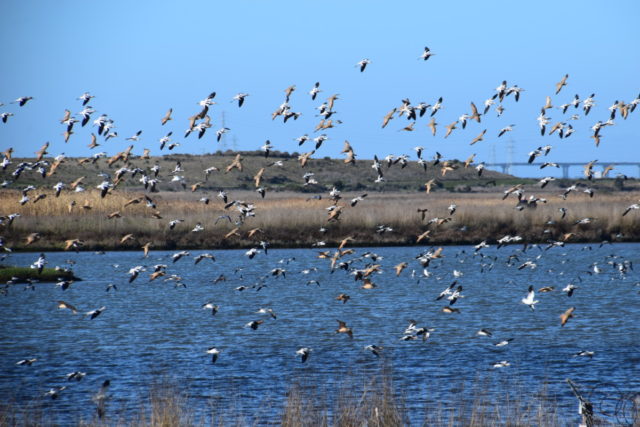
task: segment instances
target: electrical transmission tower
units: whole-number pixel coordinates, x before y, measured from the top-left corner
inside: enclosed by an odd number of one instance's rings
[[[218,143],[220,151],[224,152],[227,150],[226,137],[226,133],[222,135],[222,136],[219,143]],[[221,114],[221,128],[226,128],[226,115],[224,111],[222,111]]]

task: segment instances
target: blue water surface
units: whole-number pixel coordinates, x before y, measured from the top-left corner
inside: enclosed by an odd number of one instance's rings
[[[210,250],[216,261],[205,259],[195,266],[193,257],[206,251],[194,251],[174,264],[169,251],[153,251],[146,259],[141,252],[76,253],[70,252],[47,253],[48,266],[70,267],[82,279],[64,290],[52,283],[36,283],[32,290],[23,284],[9,285],[0,300],[0,398],[19,406],[32,405],[40,407],[52,423],[67,424],[94,418],[96,409],[91,399],[105,379],[111,380],[106,416],[127,418],[139,413],[152,385],[168,382],[186,393],[197,418],[207,420],[212,406],[264,422],[277,422],[287,391],[298,382],[333,391],[348,382],[361,383],[384,370],[390,373],[408,411],[410,423],[421,423],[426,407],[451,408],[463,398],[472,401],[479,388],[491,401],[500,402],[507,393],[535,394],[545,388],[558,407],[561,422],[573,425],[577,420],[577,401],[564,380],[571,378],[596,402],[596,410],[613,422],[624,417],[622,406],[640,391],[640,273],[631,268],[640,261],[640,244],[572,245],[544,250],[544,245],[523,250],[522,245],[483,249],[478,255],[470,246],[445,246],[442,258],[432,260],[426,278],[416,256],[429,247],[358,248],[340,261],[354,260],[347,268],[358,269],[373,263],[367,252],[378,254],[381,270],[370,277],[378,287],[367,291],[348,269],[330,270],[330,260],[318,259],[316,249],[274,249],[250,259],[241,250]],[[453,306],[459,313],[443,313],[447,300],[436,301],[436,297],[455,280],[463,287],[462,296]],[[401,341],[410,319],[433,330],[428,340]],[[38,253],[16,253],[5,257],[3,264],[26,266],[36,261]],[[552,285],[554,291],[535,294],[539,301],[534,312],[521,302],[531,284],[536,290]],[[166,276],[150,282],[149,277],[154,264],[167,264]],[[68,386],[55,401],[43,395],[53,386]],[[88,373],[81,382],[68,382],[64,375],[77,370]],[[340,319],[353,329],[353,340],[345,334],[335,334]],[[575,306],[575,316],[562,328],[559,314]],[[56,308],[60,299],[78,307],[78,315]],[[304,365],[295,352],[302,346],[314,349]],[[129,269],[140,264],[147,269],[129,284]],[[383,358],[364,350],[368,344],[383,346]],[[215,365],[206,351],[212,345],[222,350]],[[215,317],[201,306],[210,301],[221,307]],[[101,315],[91,320],[83,313],[105,306]],[[561,290],[570,282],[578,287],[571,298]],[[273,309],[277,319],[255,312],[262,307]],[[265,320],[256,331],[244,326],[252,320]],[[405,261],[409,265],[397,277],[393,266]],[[16,361],[37,357],[32,366],[17,366]],[[582,350],[594,351],[593,358],[572,356]],[[352,296],[346,304],[335,299],[341,292]],[[269,274],[275,267],[286,270],[285,277]],[[492,337],[477,336],[480,328],[490,329]],[[493,369],[493,363],[505,360],[511,366]],[[497,347],[493,344],[513,337],[508,346]],[[530,260],[536,267],[517,268]],[[222,274],[226,280],[213,283]],[[166,281],[173,274],[180,279]]]

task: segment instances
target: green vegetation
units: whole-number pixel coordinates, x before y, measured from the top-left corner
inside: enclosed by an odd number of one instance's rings
[[[22,283],[32,280],[42,282],[56,282],[61,279],[66,280],[82,280],[74,276],[73,272],[65,270],[57,270],[53,268],[44,268],[40,274],[37,270],[27,267],[6,266],[0,265],[0,283],[5,283],[11,280],[16,283]]]

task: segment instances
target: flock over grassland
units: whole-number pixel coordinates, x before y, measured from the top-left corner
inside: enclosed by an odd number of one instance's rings
[[[616,174],[615,165],[599,165],[596,159],[584,165],[584,179],[556,188],[550,175],[533,184],[487,170],[471,151],[466,159],[449,159],[420,145],[413,148],[414,154],[392,153],[369,161],[357,160],[357,148],[345,139],[342,162],[319,157],[333,130],[347,120],[335,110],[342,100],[338,92],[323,98],[324,88],[317,81],[305,96],[294,84],[284,89],[284,100],[275,100],[271,118],[286,123],[314,115],[295,109],[296,98],[306,96],[316,103],[318,123],[309,123],[309,133],[296,137],[299,152],[283,154],[268,140],[251,155],[244,152],[219,152],[211,157],[179,154],[189,139],[214,139],[219,142],[234,131],[226,126],[216,127],[210,117],[220,99],[215,90],[204,97],[186,123],[173,123],[173,108],[158,116],[158,127],[168,129],[154,148],[147,148],[146,131],[140,129],[124,139],[131,145],[117,153],[107,151],[111,141],[120,139],[115,121],[106,113],[98,115],[92,105],[100,99],[87,91],[77,98],[77,105],[65,110],[59,120],[64,140],[53,144],[47,142],[29,159],[13,159],[13,149],[6,146],[2,158],[2,243],[5,248],[110,248],[205,246],[238,247],[271,240],[278,246],[314,245],[323,240],[339,241],[343,230],[353,230],[355,241],[361,244],[408,244],[431,241],[445,243],[496,241],[509,234],[521,234],[524,241],[561,242],[573,240],[635,240],[640,236],[632,221],[624,218],[629,212],[634,218],[639,208],[637,193],[606,194],[614,187],[597,183]],[[393,139],[400,139],[403,132],[424,132],[426,137],[447,139],[452,133],[468,132],[470,148],[490,136],[496,140],[515,131],[517,123],[495,129],[483,128],[483,116],[495,113],[500,119],[507,108],[517,108],[520,98],[528,94],[523,87],[503,81],[481,102],[469,101],[469,109],[450,122],[443,116],[444,95],[430,102],[413,103],[408,97],[379,116],[382,129],[403,120]],[[594,93],[565,97],[570,80],[568,73],[552,86],[536,118],[541,136],[564,139],[586,131],[598,147],[608,127],[632,123],[640,97],[613,101],[604,114]],[[434,196],[440,188],[468,190],[473,186],[504,186],[504,197],[479,198],[460,195]],[[10,126],[15,114],[29,114],[29,106],[38,100],[32,96],[23,96],[11,102],[1,116],[3,126]],[[552,144],[531,148],[527,161],[539,164],[541,169],[559,167],[552,157]],[[67,144],[78,144],[83,137],[94,154],[83,158],[68,158],[60,153]],[[250,94],[241,91],[230,99],[240,109],[251,100]],[[284,190],[314,193],[312,199],[302,196],[278,197],[273,193]],[[412,192],[405,200],[387,203],[400,189]],[[367,57],[356,63],[360,73],[365,72],[372,62]],[[420,58],[427,61],[435,54],[426,46]],[[615,180],[622,188],[628,177],[618,173]],[[180,139],[175,125],[187,127]],[[599,115],[592,125],[583,124],[595,114]],[[166,192],[183,193],[182,198]]]

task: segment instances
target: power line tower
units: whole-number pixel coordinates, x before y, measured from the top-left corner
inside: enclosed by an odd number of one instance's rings
[[[510,174],[512,173],[512,165],[514,161],[514,142],[513,138],[509,138],[508,144],[507,147],[507,173]]]
[[[226,134],[227,133],[223,134],[218,145],[219,145],[219,149],[223,152],[227,150],[226,139]],[[222,128],[226,128],[226,116],[225,111],[221,111],[221,126]]]
[[[496,143],[494,140],[491,145],[491,163],[495,165],[497,163],[496,154]]]

